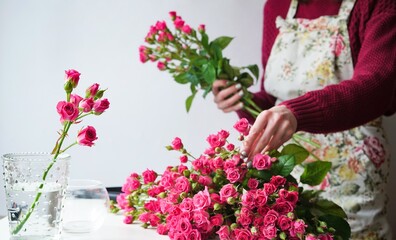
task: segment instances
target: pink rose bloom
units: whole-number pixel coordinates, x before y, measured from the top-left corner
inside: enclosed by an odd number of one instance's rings
[[[179,206],[181,210],[181,211],[185,212],[189,212],[194,210],[195,208],[193,201],[191,198],[184,198],[180,204]]]
[[[189,158],[185,155],[183,155],[179,158],[181,163],[187,163],[188,159]]]
[[[222,169],[224,161],[223,160],[221,157],[216,157],[216,158],[212,160],[213,166],[215,169],[213,170],[218,169]]]
[[[142,173],[143,178],[144,180],[144,184],[146,184],[154,182],[157,177],[157,173],[155,171],[147,169],[147,170]]]
[[[263,228],[262,232],[264,236],[265,237],[268,239],[271,239],[276,238],[277,229],[276,228],[274,225],[268,225],[264,227]]]
[[[190,181],[185,177],[183,176],[181,176],[176,179],[176,181],[174,187],[176,191],[176,193],[181,193],[183,192],[188,193],[191,189]]]
[[[260,189],[256,191],[255,202],[257,206],[262,207],[266,205],[268,199],[268,195],[264,192],[266,191]]]
[[[104,99],[100,99],[96,101],[95,102],[93,106],[94,113],[97,115],[98,115],[102,114],[105,110],[109,108],[110,102],[106,98]]]
[[[284,177],[277,175],[276,176],[272,176],[270,182],[270,183],[275,185],[275,187],[283,186],[286,182],[286,179]]]
[[[220,130],[218,133],[218,135],[220,138],[227,139],[229,137],[230,133],[228,131],[224,130]]]
[[[79,104],[83,99],[82,97],[76,94],[71,94],[70,97],[70,103],[73,103],[77,108],[79,105]]]
[[[166,23],[165,21],[157,21],[156,25],[156,29],[161,30],[159,31],[163,31],[167,28]]]
[[[253,209],[251,208],[255,207],[255,193],[252,191],[249,191],[245,192],[242,196],[242,205],[250,209]]]
[[[174,37],[171,33],[167,32],[166,31],[166,36],[169,41],[173,42],[174,41]],[[166,60],[169,61],[171,60],[167,58]]]
[[[95,96],[97,93],[99,89],[99,85],[98,83],[94,83],[94,84],[87,88],[86,91],[86,98],[95,97]]]
[[[212,134],[208,136],[206,140],[207,140],[207,141],[210,145],[213,148],[220,147],[224,146],[225,142],[225,139],[220,138],[219,135],[215,134]]]
[[[174,19],[174,24],[176,29],[181,30],[183,27],[185,22],[184,22],[180,16],[176,16],[175,21]]]
[[[227,184],[223,186],[220,191],[220,199],[222,202],[226,202],[228,198],[232,197],[236,197],[238,194],[233,184]]]
[[[140,214],[138,218],[141,222],[146,223],[150,220],[151,213],[145,212],[141,214]]]
[[[221,214],[217,214],[215,215],[210,218],[210,223],[211,221],[212,225],[216,226],[220,226],[222,225],[224,220],[223,219],[223,215]]]
[[[248,185],[249,189],[256,189],[258,187],[259,181],[257,179],[251,178],[248,180],[247,187]]]
[[[159,212],[160,210],[160,206],[158,201],[154,200],[151,200],[149,201],[144,204],[144,208],[152,212]]]
[[[301,234],[301,235],[305,233],[305,229],[307,226],[303,220],[301,219],[299,219],[292,223],[292,225],[289,232],[292,237],[296,237],[296,236]]]
[[[178,222],[177,229],[179,231],[187,234],[192,230],[192,226],[189,220],[189,219],[184,218],[180,218]]]
[[[205,32],[205,25],[204,24],[200,24],[197,29],[199,29],[197,30],[201,33]]]
[[[234,183],[240,180],[241,176],[240,174],[240,170],[237,168],[230,168],[226,170],[226,174],[227,174],[226,176],[228,180],[232,183]]]
[[[121,209],[125,209],[129,207],[129,201],[126,199],[128,195],[126,193],[122,193],[120,194],[116,197],[116,199],[117,203]]]
[[[269,210],[266,215],[265,214],[264,221],[265,225],[268,225],[273,224],[277,221],[279,214],[279,213],[273,210]]]
[[[287,201],[282,201],[284,202],[277,202],[273,207],[273,209],[279,213],[280,214],[286,214],[290,212],[293,212],[294,208],[292,204],[291,203]]]
[[[167,235],[167,234],[169,230],[166,224],[159,224],[157,227],[157,233],[161,235]]]
[[[142,52],[139,53],[139,58],[142,63],[144,63],[148,61],[149,59],[148,55],[146,53]]]
[[[305,239],[306,240],[317,240],[319,239],[315,237],[317,236],[310,234],[308,234]]]
[[[231,143],[227,145],[226,148],[228,151],[231,151],[235,149],[235,148],[234,144],[231,144]]]
[[[203,210],[196,210],[195,212],[194,210],[193,221],[198,230],[200,230],[201,233],[207,233],[211,231],[213,227],[210,222],[209,218],[209,214],[205,211]]]
[[[318,236],[317,240],[333,240],[333,237],[329,234],[322,234]]]
[[[175,232],[172,238],[171,236],[169,237],[173,240],[187,240],[187,235],[186,237],[185,233],[177,232]]]
[[[268,206],[264,206],[257,208],[257,213],[261,216],[265,216],[268,212],[270,210]]]
[[[96,136],[96,132],[95,128],[91,126],[86,126],[88,127],[84,128],[78,132],[77,140],[78,144],[84,146],[88,146],[90,147],[94,145],[94,143],[93,143],[98,137]]]
[[[86,113],[91,111],[93,107],[94,103],[93,99],[91,98],[86,98],[88,99],[84,99],[80,102],[79,106],[82,110],[82,111]]]
[[[129,224],[133,223],[133,217],[129,215],[125,217],[123,221],[125,224]]]
[[[151,226],[155,227],[159,224],[161,220],[157,215],[153,214],[149,216],[151,217],[150,218],[149,221]]]
[[[282,231],[288,230],[291,227],[292,221],[291,219],[284,215],[282,215],[278,218],[277,223],[278,225]]]
[[[135,179],[128,179],[128,180],[122,187],[122,191],[129,194],[130,193],[140,188],[141,185],[139,180]]]
[[[176,19],[177,15],[178,14],[174,11],[170,11],[169,14],[171,19],[174,20]]]
[[[248,135],[250,126],[248,120],[245,118],[243,118],[236,122],[236,123],[233,127],[240,133],[246,136]]]
[[[79,80],[81,74],[77,71],[73,69],[69,69],[71,70],[65,70],[65,77],[66,81],[70,81],[73,88],[76,88],[78,84]]]
[[[386,155],[384,147],[380,141],[377,137],[370,136],[365,138],[364,141],[363,149],[364,153],[368,156],[375,166],[378,168],[384,163]]]
[[[192,32],[192,30],[190,26],[186,24],[186,26],[185,24],[182,28],[182,30],[185,34],[190,35]]]
[[[64,121],[75,121],[79,114],[79,110],[73,103],[64,101],[60,101],[57,105],[57,112],[58,112],[60,116],[60,120],[63,124]]]
[[[208,186],[212,184],[212,178],[209,176],[199,176],[198,183],[202,184],[200,185]]]
[[[157,67],[158,69],[162,71],[166,70],[166,63],[159,61],[158,60]]]
[[[181,139],[177,137],[172,141],[172,148],[175,150],[179,150],[183,148],[183,144]]]
[[[268,196],[275,192],[277,189],[277,188],[274,184],[270,183],[264,183],[263,188],[266,195]]]
[[[211,200],[210,195],[208,191],[208,189],[205,185],[205,189],[202,191],[201,191],[194,195],[193,200],[194,205],[196,209],[204,209],[208,208],[211,204]]]
[[[201,234],[197,229],[194,229],[188,234],[187,239],[190,240],[200,240],[202,239]]]
[[[238,229],[233,230],[233,232],[235,236],[235,240],[251,240],[253,237],[250,232],[249,230],[245,229],[240,229],[236,228]]]
[[[225,170],[235,168],[236,166],[236,165],[235,161],[231,160],[226,160],[223,165]]]
[[[230,235],[231,233],[229,227],[226,225],[222,225],[224,226],[221,226],[219,230],[216,232],[218,235],[220,239],[221,240],[227,240],[231,239],[231,235]]]
[[[271,157],[268,155],[264,155],[260,153],[259,153],[255,155],[253,161],[253,168],[254,166],[257,170],[261,170],[270,169],[272,165]]]

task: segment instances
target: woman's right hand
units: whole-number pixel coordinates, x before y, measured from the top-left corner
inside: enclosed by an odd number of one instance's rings
[[[239,101],[243,95],[243,91],[241,89],[241,85],[239,84],[235,84],[228,87],[227,86],[227,80],[215,80],[215,81],[212,86],[212,90],[214,97],[214,101],[219,109],[226,113],[234,111],[241,110],[243,107],[243,103]]]

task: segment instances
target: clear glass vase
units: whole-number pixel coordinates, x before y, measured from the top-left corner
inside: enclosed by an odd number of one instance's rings
[[[36,239],[45,240],[49,239],[54,240],[60,239],[61,231],[63,201],[68,181],[70,160],[69,154],[60,154],[54,162],[53,155],[46,153],[10,153],[2,155],[6,198],[6,207],[8,211],[8,215],[10,234],[10,240],[34,240]]]

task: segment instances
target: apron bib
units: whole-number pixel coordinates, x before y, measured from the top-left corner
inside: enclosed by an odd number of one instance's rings
[[[386,184],[389,172],[390,156],[386,138],[382,126],[381,119],[377,119],[369,123],[346,131],[329,134],[312,134],[300,132],[303,136],[311,139],[321,145],[320,149],[313,149],[311,145],[302,144],[309,150],[323,161],[332,161],[332,168],[322,184],[313,188],[324,190],[322,196],[337,203],[346,211],[352,230],[352,239],[366,240],[391,239],[391,233],[386,217],[386,205],[387,201]],[[313,20],[294,18],[298,4],[298,0],[292,0],[286,19],[279,17],[275,20],[280,32],[274,43],[265,71],[265,88],[267,92],[277,98],[277,103],[298,97],[310,91],[321,89],[329,85],[353,78],[353,68],[347,24],[348,18],[356,0],[343,0],[338,16],[323,16]],[[293,174],[298,178],[303,169],[297,167]],[[306,161],[315,161],[312,157]]]

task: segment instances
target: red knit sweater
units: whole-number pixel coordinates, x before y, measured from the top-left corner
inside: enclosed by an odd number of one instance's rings
[[[294,114],[298,123],[298,130],[316,133],[327,133],[345,130],[364,124],[383,115],[390,115],[396,112],[396,0],[357,0],[351,13],[348,25],[354,69],[353,79],[343,81],[339,84],[328,86],[320,90],[309,92],[304,95],[294,99],[280,103],[286,105]],[[275,18],[280,15],[285,19],[291,0],[268,0],[264,7],[264,24],[262,54],[262,61],[264,70],[278,31],[275,25]],[[300,3],[295,17],[313,19],[323,15],[337,15],[340,5],[340,1],[326,0],[312,0],[307,3]],[[276,99],[265,92],[263,80],[261,84],[261,91],[255,94],[254,99],[264,110],[273,106]],[[247,117],[252,123],[254,119],[240,110],[237,114],[241,117]]]

